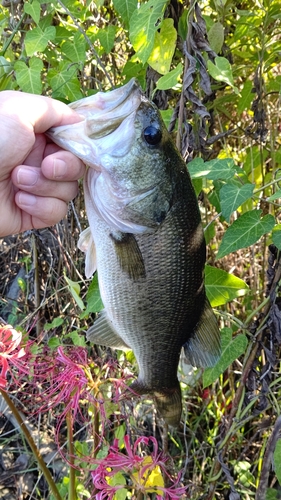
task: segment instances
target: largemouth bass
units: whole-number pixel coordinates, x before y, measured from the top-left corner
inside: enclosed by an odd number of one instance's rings
[[[156,106],[144,96],[138,83],[134,79],[124,86],[107,93],[100,93],[69,105],[85,119],[79,123],[50,129],[49,135],[55,143],[77,155],[89,166],[84,181],[85,204],[90,227],[80,235],[79,246],[86,254],[86,276],[90,277],[97,268],[101,295],[105,308],[87,332],[87,337],[91,342],[117,349],[132,349],[139,367],[138,379],[128,388],[135,394],[152,394],[159,413],[169,425],[178,426],[182,413],[181,393],[177,372],[182,346],[187,360],[194,366],[205,367],[214,365],[220,356],[220,337],[216,319],[206,296],[204,284],[204,267],[206,256],[205,243],[197,200],[186,166],[167,131]]]

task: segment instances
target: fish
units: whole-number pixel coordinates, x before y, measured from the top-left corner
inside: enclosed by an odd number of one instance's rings
[[[167,425],[178,427],[182,413],[182,395],[177,373],[182,349],[188,363],[196,367],[211,367],[218,361],[221,351],[218,323],[207,297],[204,281],[204,269],[206,258],[206,247],[198,203],[187,167],[165,126],[158,109],[144,94],[136,78],[121,87],[107,92],[100,92],[68,105],[82,117],[79,123],[51,128],[47,135],[57,144],[83,160],[88,167],[84,180],[84,194],[89,227],[81,233],[78,246],[85,254],[85,274],[89,279],[97,269],[100,292],[104,308],[87,332],[87,339],[93,343],[117,349],[133,351],[138,365],[138,378],[126,389],[133,395],[149,395],[154,400],[156,409]]]

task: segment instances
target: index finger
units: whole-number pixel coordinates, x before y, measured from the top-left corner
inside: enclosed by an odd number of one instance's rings
[[[65,104],[52,98],[16,91],[7,90],[0,93],[0,113],[21,122],[26,128],[26,126],[36,133],[42,133],[52,127],[79,122],[81,118],[78,114]]]

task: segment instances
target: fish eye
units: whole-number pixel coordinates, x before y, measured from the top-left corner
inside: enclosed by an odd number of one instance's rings
[[[147,143],[151,145],[156,145],[160,142],[162,137],[162,133],[161,130],[153,126],[149,126],[145,128],[144,133],[144,138]]]

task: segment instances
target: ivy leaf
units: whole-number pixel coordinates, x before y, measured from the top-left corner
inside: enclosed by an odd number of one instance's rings
[[[114,45],[115,37],[117,29],[117,27],[113,25],[110,25],[103,29],[100,29],[98,33],[98,37],[102,46],[108,55],[111,51]]]
[[[87,346],[86,341],[83,335],[80,334],[76,331],[72,331],[66,335],[64,336],[67,338],[71,338],[72,341],[75,346],[85,347]]]
[[[227,180],[231,178],[235,175],[235,166],[234,162],[232,158],[228,158],[222,159],[218,158],[210,161],[204,162],[202,158],[196,158],[188,164],[188,168],[190,175],[192,179],[197,178],[203,177],[211,180],[215,180],[219,179],[223,180]]]
[[[227,230],[224,235],[221,242],[216,259],[221,258],[230,253],[242,248],[245,248],[257,242],[263,234],[270,232],[274,226],[275,220],[272,215],[268,214],[261,218],[262,210],[252,210],[243,214],[236,220],[233,223]]]
[[[209,31],[208,32],[208,37],[209,43],[211,47],[214,52],[219,53],[221,50],[223,45],[224,39],[224,29],[223,25],[219,22],[215,22],[211,27]]]
[[[56,28],[53,26],[49,26],[43,31],[39,26],[27,32],[25,38],[25,45],[26,53],[28,57],[33,56],[37,52],[43,52],[47,46],[49,41],[55,39],[56,33]]]
[[[29,67],[22,61],[16,61],[14,66],[16,74],[16,80],[18,84],[22,91],[31,93],[36,94],[42,94],[42,89],[41,72],[43,68],[43,64],[42,60],[35,57],[32,57],[29,61]]]
[[[168,18],[164,19],[161,25],[160,32],[157,31],[155,34],[154,46],[152,51],[147,61],[150,66],[156,71],[160,74],[164,75],[169,72],[173,55],[176,47],[177,33],[176,29],[174,27],[174,23],[173,19]]]
[[[281,486],[281,439],[279,439],[276,443],[275,449],[273,455],[273,464],[274,470],[278,480],[278,481]]]
[[[249,288],[247,284],[241,279],[221,269],[206,265],[205,268],[205,283],[207,296],[213,308],[224,304],[230,301],[237,297],[243,296],[248,292]]]
[[[252,91],[253,87],[253,85],[252,81],[248,80],[247,80],[244,85],[242,90],[240,94],[241,96],[238,102],[237,109],[238,113],[240,114],[244,111],[250,108],[250,106],[253,100],[255,95]]]
[[[35,23],[38,24],[40,19],[40,4],[37,0],[33,0],[32,3],[26,2],[24,2],[24,12],[31,16]]]
[[[272,239],[275,246],[280,250],[281,250],[281,224],[277,224],[273,229],[272,234]]]
[[[252,196],[255,185],[248,183],[243,185],[231,184],[226,184],[220,189],[219,194],[222,213],[223,216],[228,223],[232,213],[240,206]]]
[[[118,13],[122,19],[122,20],[127,28],[128,27],[130,19],[133,13],[137,8],[138,2],[138,0],[113,0],[113,4],[115,9]]]
[[[159,28],[159,24],[162,20],[167,2],[167,0],[149,0],[148,2],[140,5],[139,9],[135,10],[130,20],[130,40],[136,53],[136,57],[139,58],[142,63],[146,62],[150,55],[154,44],[155,34]]]
[[[104,308],[100,294],[98,282],[98,277],[96,272],[87,291],[86,299],[87,303],[87,307],[80,317],[82,319],[87,316],[91,313],[95,313],[99,312]]]
[[[234,361],[241,355],[245,352],[247,345],[247,338],[245,334],[238,335],[232,338],[232,330],[229,328],[223,328],[221,331],[221,343],[222,353],[220,358],[214,367],[205,369],[203,375],[203,388],[205,388],[212,384],[230,365]]]
[[[280,189],[277,191],[272,195],[268,197],[267,196],[267,201],[273,201],[277,199],[281,198],[281,189]]]
[[[75,282],[69,279],[68,277],[64,276],[64,277],[69,288],[69,290],[75,301],[81,310],[85,310],[85,306],[80,296],[80,286],[78,282]]]
[[[227,59],[223,57],[216,57],[215,60],[215,65],[212,61],[208,60],[207,63],[208,70],[211,76],[216,80],[222,82],[224,82],[233,88],[234,92],[238,94],[239,92],[237,88],[238,87],[235,87],[233,78],[231,65]]]
[[[44,330],[48,331],[59,327],[59,326],[63,325],[64,321],[65,320],[61,317],[55,317],[53,321],[50,323],[45,323],[44,328]]]
[[[52,98],[63,98],[68,100],[72,102],[82,98],[83,96],[80,90],[80,84],[77,78],[76,73],[76,67],[69,67],[69,64],[65,64],[59,66],[59,70],[55,70],[49,71],[48,76],[48,80],[51,87],[53,91]]]
[[[75,63],[84,63],[86,58],[86,43],[84,37],[80,33],[76,33],[72,40],[68,40],[61,44],[62,53],[72,62]]]
[[[157,85],[156,90],[165,90],[169,89],[173,87],[178,83],[178,79],[180,75],[181,75],[183,71],[183,67],[182,63],[179,63],[176,68],[171,71],[165,75],[159,78],[158,82],[157,80]]]

